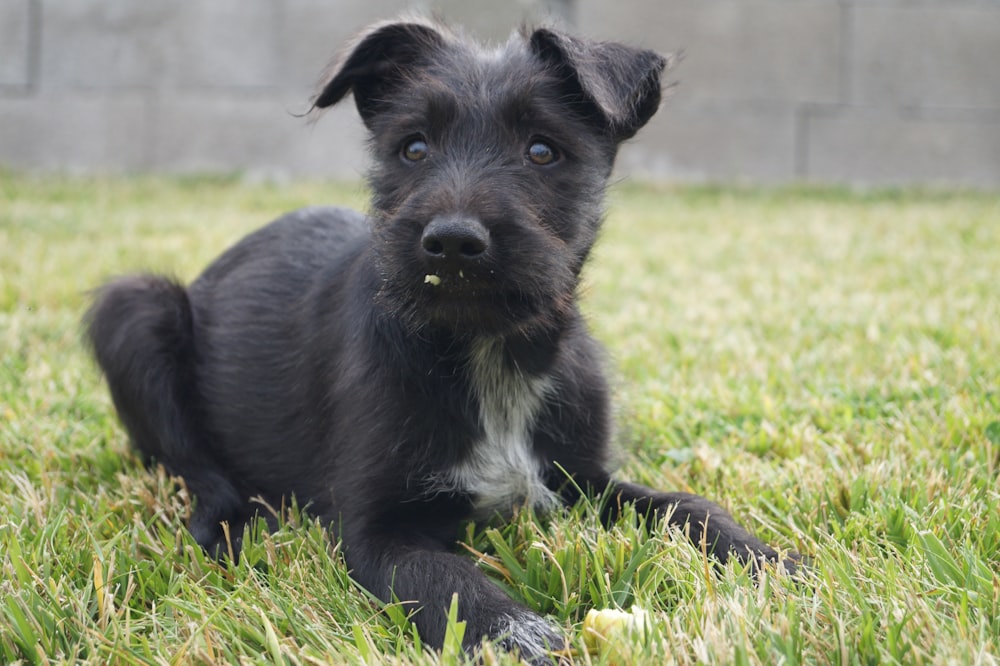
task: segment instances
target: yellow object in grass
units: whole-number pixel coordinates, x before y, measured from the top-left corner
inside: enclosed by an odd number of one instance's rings
[[[618,609],[591,609],[585,617],[583,624],[583,635],[584,643],[589,650],[596,651],[612,647],[614,643],[634,637],[642,638],[650,628],[650,621],[648,611],[634,605],[629,613]]]

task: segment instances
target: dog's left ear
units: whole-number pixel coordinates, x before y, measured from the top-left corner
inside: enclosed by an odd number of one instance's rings
[[[543,60],[555,66],[561,73],[595,109],[607,130],[615,140],[622,141],[632,137],[658,110],[661,98],[661,75],[672,64],[673,58],[667,58],[651,50],[637,49],[613,42],[592,42],[582,40],[542,27],[531,34],[529,40],[531,50]]]

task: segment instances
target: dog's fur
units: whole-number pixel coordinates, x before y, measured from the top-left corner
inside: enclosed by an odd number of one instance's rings
[[[600,352],[575,305],[579,276],[601,223],[603,194],[620,142],[634,135],[658,109],[665,58],[651,51],[576,39],[551,29],[527,30],[496,50],[485,50],[435,24],[414,21],[378,24],[364,33],[328,75],[313,105],[322,110],[351,93],[371,136],[371,217],[344,209],[312,208],[291,213],[244,239],[221,256],[187,289],[163,277],[144,275],[116,280],[101,290],[86,320],[89,340],[108,381],[118,413],[140,454],[182,478],[196,499],[189,528],[200,545],[219,556],[236,547],[257,496],[276,506],[292,497],[336,530],[354,579],[384,601],[402,600],[428,645],[442,645],[449,602],[457,592],[469,650],[486,637],[535,661],[563,643],[558,631],[489,582],[471,561],[451,552],[462,522],[529,504],[542,510],[577,501],[582,493],[605,494],[603,519],[613,522],[625,502],[688,533],[692,541],[722,563],[732,557],[756,566],[779,555],[738,525],[716,504],[691,494],[665,493],[612,479],[609,458],[610,415]],[[237,543],[227,544],[224,522]]]

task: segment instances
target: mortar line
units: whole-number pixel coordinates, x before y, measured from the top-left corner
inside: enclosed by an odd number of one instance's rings
[[[27,92],[33,95],[41,89],[41,67],[43,31],[42,27],[43,15],[41,4],[42,0],[30,0],[28,4],[28,36],[27,59]]]

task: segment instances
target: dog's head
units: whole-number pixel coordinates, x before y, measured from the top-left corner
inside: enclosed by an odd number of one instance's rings
[[[331,70],[313,104],[320,109],[334,104],[350,92],[369,131],[373,164],[369,177],[373,195],[373,250],[382,281],[380,303],[415,329],[430,326],[468,334],[501,334],[555,325],[572,311],[579,273],[595,239],[602,218],[604,190],[620,143],[633,135],[658,110],[661,94],[661,75],[668,61],[656,53],[612,43],[583,41],[548,28],[520,33],[499,49],[486,50],[437,25],[417,21],[378,24],[366,31]]]

